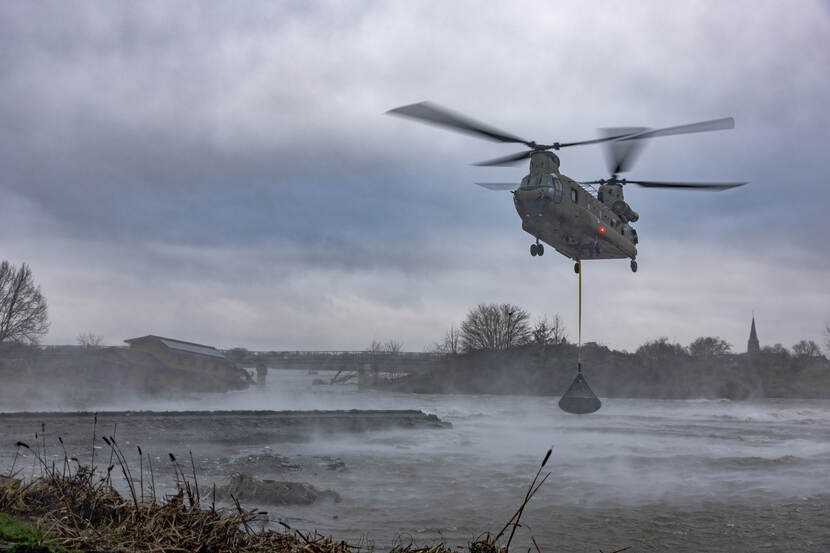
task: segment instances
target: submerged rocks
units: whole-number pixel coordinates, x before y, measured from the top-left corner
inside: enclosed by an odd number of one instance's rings
[[[226,474],[238,472],[255,475],[260,478],[283,478],[285,474],[301,472],[315,474],[321,470],[340,472],[347,471],[347,464],[339,457],[334,457],[325,455],[319,456],[314,455],[310,456],[297,455],[288,457],[268,452],[270,453],[254,453],[232,457],[222,457],[214,460],[210,467],[205,463],[200,463],[200,468],[209,468],[214,469],[221,474]],[[266,451],[271,448],[265,448]]]
[[[216,488],[217,499],[229,500],[232,496],[242,502],[248,502],[272,505],[307,505],[312,504],[319,500],[332,500],[339,503],[341,499],[339,494],[330,490],[320,490],[308,483],[267,480],[259,480],[244,472],[235,472],[230,475],[227,485]]]
[[[319,465],[323,467],[327,470],[340,472],[346,470],[346,465],[344,461],[338,457],[333,458],[329,456],[321,456]]]
[[[251,472],[257,474],[266,474],[275,472],[279,473],[297,471],[302,470],[302,465],[296,462],[292,462],[289,458],[283,456],[272,454],[251,454],[231,460],[226,458],[219,460],[224,464],[240,472]]]

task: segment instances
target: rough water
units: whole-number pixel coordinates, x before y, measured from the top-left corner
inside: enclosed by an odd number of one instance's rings
[[[232,470],[246,470],[258,478],[301,481],[338,492],[343,499],[296,507],[263,506],[273,526],[279,519],[292,526],[383,549],[396,543],[426,545],[442,540],[461,547],[485,531],[498,532],[517,508],[548,447],[555,448],[543,474],[552,473],[527,508],[512,548],[525,552],[532,534],[543,551],[611,551],[631,545],[633,551],[830,551],[830,401],[770,401],[756,402],[620,400],[603,398],[602,410],[586,417],[566,414],[557,407],[557,397],[409,395],[358,390],[352,385],[312,386],[313,379],[328,377],[295,371],[270,371],[267,388],[214,396],[194,396],[171,402],[117,402],[96,409],[420,409],[453,424],[451,428],[417,428],[307,437],[303,440],[270,442],[255,428],[240,427],[234,446],[181,443],[173,418],[164,442],[180,456],[192,447],[202,481],[219,480]],[[9,435],[9,426],[0,414],[0,438],[6,446],[0,459],[0,472],[6,470],[14,441],[24,437]],[[41,422],[32,414],[32,434]],[[161,458],[167,451],[153,451]]]

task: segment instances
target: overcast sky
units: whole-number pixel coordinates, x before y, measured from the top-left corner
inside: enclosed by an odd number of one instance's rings
[[[736,130],[656,139],[648,144],[630,178],[680,180],[749,180],[748,186],[719,193],[626,189],[627,199],[639,213],[639,273],[632,274],[625,259],[584,264],[584,339],[627,350],[661,335],[685,344],[700,335],[719,335],[744,352],[754,309],[761,343],[790,345],[804,338],[824,342],[823,328],[830,319],[830,244],[828,240],[830,123],[830,4],[806,1],[792,2],[177,2],[3,2],[0,10],[0,259],[29,264],[49,303],[51,329],[44,343],[73,343],[80,332],[100,333],[108,344],[150,333],[226,347],[261,349],[363,349],[374,339],[397,339],[414,352],[429,346],[479,302],[511,302],[537,316],[560,314],[576,338],[577,284],[571,261],[553,252],[533,259],[509,193],[479,189],[474,181],[519,181],[528,168],[475,168],[468,164],[519,149],[383,115],[389,108],[429,99],[540,143],[595,138],[598,127],[632,125],[658,127],[734,115]],[[600,145],[560,151],[563,173],[581,180],[607,176]]]

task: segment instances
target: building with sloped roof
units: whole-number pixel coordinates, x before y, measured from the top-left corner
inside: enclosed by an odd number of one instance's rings
[[[148,335],[125,340],[132,350],[144,352],[151,355],[162,364],[178,372],[178,381],[182,377],[203,378],[208,377],[224,383],[229,389],[243,389],[252,382],[247,372],[225,357],[223,353],[212,346],[153,335]]]

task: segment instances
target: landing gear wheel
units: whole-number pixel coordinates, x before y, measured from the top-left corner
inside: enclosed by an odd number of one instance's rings
[[[538,252],[538,248],[536,244],[531,244],[530,248],[530,252],[531,256],[535,256],[540,255]]]
[[[538,244],[536,244],[537,254],[537,255],[542,256],[544,253],[544,246],[540,243]]]
[[[574,272],[578,274],[579,274],[580,270],[580,265],[578,262],[574,264]]]
[[[632,259],[630,263],[630,265],[631,271],[636,273],[638,268],[638,266],[637,261]]]

